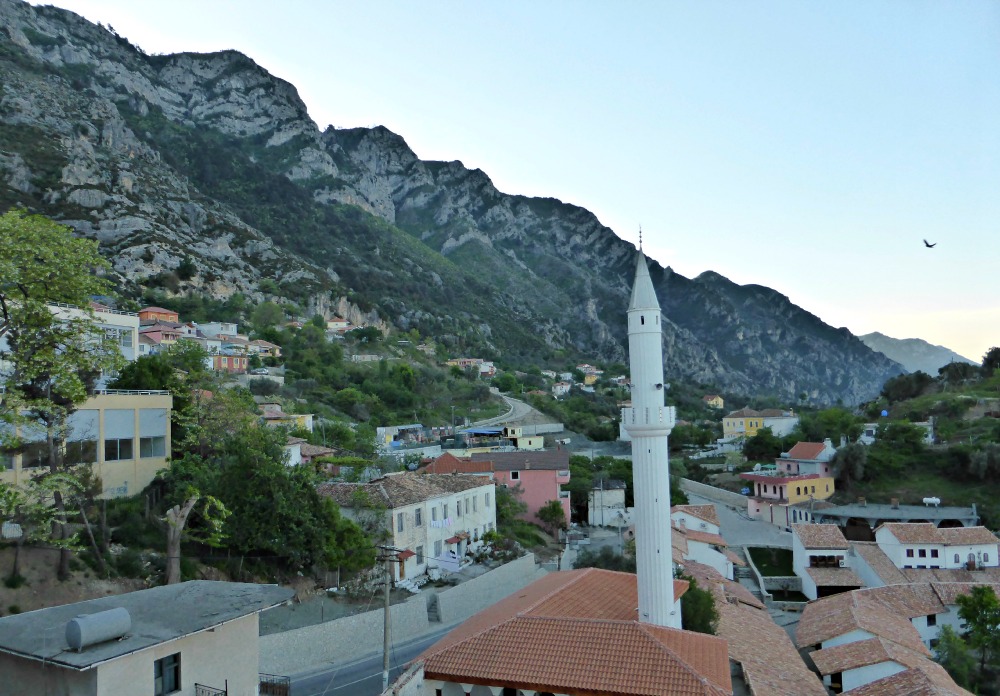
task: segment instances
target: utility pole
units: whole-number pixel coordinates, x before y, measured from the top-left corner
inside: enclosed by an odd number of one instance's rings
[[[380,560],[384,561],[384,625],[382,691],[386,691],[389,683],[389,669],[391,642],[391,626],[390,593],[392,577],[391,564],[396,561],[397,548],[390,546],[379,546],[377,547],[384,553]]]

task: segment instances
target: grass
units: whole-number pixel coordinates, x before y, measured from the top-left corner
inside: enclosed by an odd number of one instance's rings
[[[794,575],[792,553],[791,549],[783,549],[756,547],[747,548],[755,566],[762,576],[773,577],[786,577]]]

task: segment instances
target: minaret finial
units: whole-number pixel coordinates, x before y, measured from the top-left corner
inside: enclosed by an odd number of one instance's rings
[[[639,250],[642,251],[642,232],[641,223],[639,226]]]

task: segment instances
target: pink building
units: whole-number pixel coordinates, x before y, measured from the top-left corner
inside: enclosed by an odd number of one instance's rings
[[[561,485],[570,482],[569,453],[564,450],[550,451],[504,452],[476,453],[469,459],[461,459],[447,452],[420,470],[430,473],[457,473],[486,475],[491,477],[498,486],[521,487],[521,499],[527,506],[526,512],[520,516],[523,520],[538,524],[537,511],[551,500],[557,500],[563,509],[567,526],[570,521],[570,493],[561,491]]]

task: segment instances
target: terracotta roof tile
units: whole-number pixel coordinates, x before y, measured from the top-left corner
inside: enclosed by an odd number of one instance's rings
[[[745,408],[730,412],[726,417],[729,418],[758,417],[761,416],[760,412],[748,408]]]
[[[938,535],[946,545],[997,545],[999,540],[995,534],[984,527],[980,526],[976,527],[938,528]]]
[[[908,583],[925,582],[974,582],[976,578],[973,573],[964,569],[912,569],[904,568],[900,570]]]
[[[796,642],[799,647],[817,645],[856,630],[861,630],[873,636],[883,637],[920,652],[926,652],[918,632],[908,618],[897,613],[887,604],[879,600],[878,596],[869,596],[866,590],[855,590],[812,601],[805,606],[796,633]]]
[[[316,490],[322,495],[333,499],[338,505],[349,508],[354,506],[355,494],[358,490],[363,490],[374,499],[382,502],[392,509],[484,486],[493,486],[492,481],[478,477],[435,474],[418,474],[414,472],[403,472],[383,477],[364,484],[350,483],[328,483],[319,485]]]
[[[797,536],[805,549],[848,549],[849,545],[840,528],[834,524],[793,524],[792,529],[793,533]]]
[[[931,523],[885,523],[878,528],[885,529],[891,533],[900,543],[915,544],[913,543],[927,544],[942,543],[936,527]]]
[[[501,685],[555,692],[583,690],[612,694],[701,694],[715,696],[732,693],[725,641],[716,637],[638,623],[636,575],[593,569],[584,569],[550,574],[469,619],[421,655],[427,677],[442,680]],[[683,593],[687,583],[675,583],[675,589]]]
[[[842,693],[852,696],[972,696],[971,693],[954,684],[947,674],[940,666],[932,662],[922,668],[912,668]]]
[[[788,453],[788,459],[801,460],[816,460],[825,448],[824,443],[804,442],[799,442],[791,448]]]
[[[854,551],[876,574],[886,585],[904,583],[908,582],[907,578],[895,565],[875,542],[851,542],[851,546]]]
[[[971,594],[972,588],[979,585],[983,585],[992,587],[997,595],[1000,596],[1000,583],[946,582],[933,582],[929,584],[931,588],[943,605],[957,605],[956,598],[960,595],[966,595]]]
[[[472,453],[470,459],[475,462],[491,461],[496,471],[531,470],[569,470],[569,451],[564,450],[513,452]]]
[[[693,541],[723,547],[727,546],[725,539],[718,534],[683,528],[675,526],[674,529],[675,534],[671,536],[683,536],[689,541]]]
[[[720,523],[716,506],[708,503],[707,505],[679,505],[671,507],[671,513],[678,512],[682,512],[720,527]]]
[[[817,586],[834,587],[850,587],[859,588],[864,586],[863,582],[850,568],[815,568],[811,567],[806,570]]]

